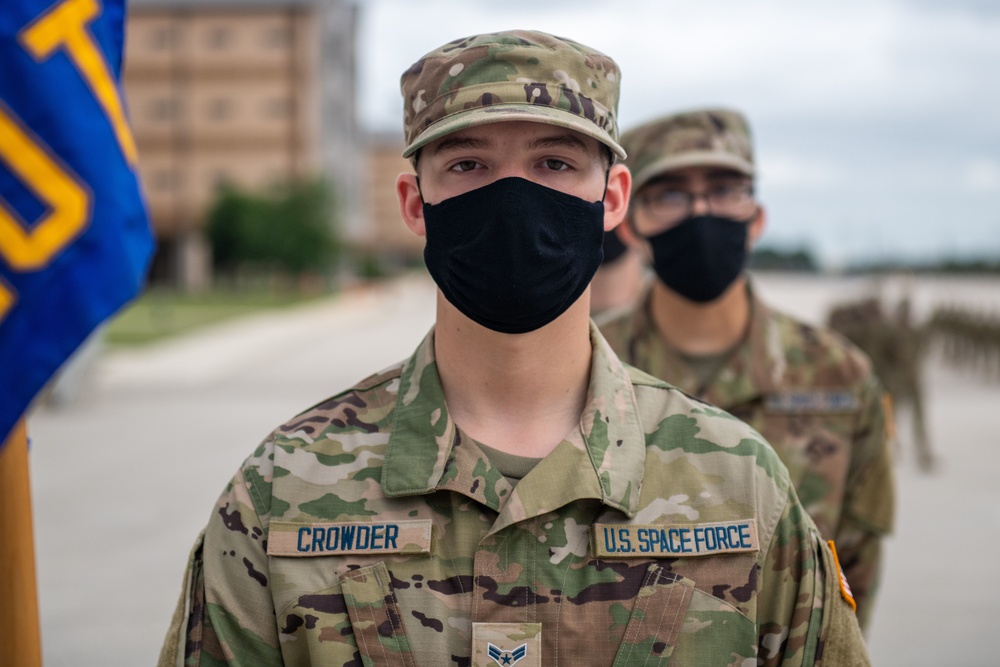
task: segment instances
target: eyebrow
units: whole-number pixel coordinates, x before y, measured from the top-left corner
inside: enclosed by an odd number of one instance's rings
[[[495,145],[490,139],[474,137],[453,136],[441,139],[434,148],[434,155],[449,151],[472,150],[482,150],[491,148]],[[574,148],[587,151],[588,147],[581,137],[568,133],[547,136],[538,138],[528,143],[527,148],[531,150],[550,148]]]
[[[529,143],[528,148],[534,150],[548,148],[577,148],[586,152],[589,147],[580,137],[569,133],[564,133],[555,135],[539,138]]]
[[[494,143],[488,139],[472,137],[453,136],[442,138],[433,149],[433,153],[437,154],[448,151],[473,149],[480,150],[491,148]]]

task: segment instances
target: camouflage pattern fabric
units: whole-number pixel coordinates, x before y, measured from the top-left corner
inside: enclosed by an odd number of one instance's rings
[[[480,124],[507,121],[530,121],[546,123],[578,131],[605,144],[621,159],[626,154],[618,143],[617,109],[621,74],[617,64],[605,54],[570,40],[534,31],[517,30],[469,37],[451,42],[419,59],[401,76],[401,89],[404,100],[405,157],[411,157],[423,146],[447,134]]]
[[[592,327],[593,356],[587,403],[578,427],[513,488],[449,416],[435,362],[433,331],[406,362],[371,377],[299,415],[274,431],[244,464],[221,497],[190,563],[179,639],[165,646],[161,665],[419,665],[423,666],[570,665],[868,665],[860,628],[838,586],[838,572],[830,551],[796,498],[784,466],[756,432],[732,417],[618,361],[599,333]]]
[[[649,315],[649,292],[634,310],[602,325],[602,332],[621,359],[671,383],[690,394],[725,409],[761,432],[785,463],[801,501],[825,538],[835,540],[846,575],[857,600],[859,621],[865,627],[878,584],[882,537],[892,531],[895,497],[891,455],[880,386],[864,353],[834,332],[814,328],[767,307],[749,289],[752,315],[747,335],[712,381],[702,385],[681,356],[662,341]]]
[[[707,109],[674,114],[651,121],[622,134],[621,143],[629,157],[625,163],[633,174],[632,191],[633,196],[653,178],[665,172],[683,168],[702,166],[729,168],[749,176],[754,176],[754,160],[750,128],[744,116],[737,111],[725,109]]]

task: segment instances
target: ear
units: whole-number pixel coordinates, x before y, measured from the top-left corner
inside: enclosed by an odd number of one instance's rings
[[[628,210],[631,182],[631,174],[623,164],[614,164],[609,171],[606,192],[604,198],[604,231],[610,231],[620,224],[626,215]]]
[[[747,231],[748,245],[748,249],[754,248],[763,234],[766,226],[766,212],[764,206],[758,206],[758,210],[756,216],[748,223],[749,227]]]
[[[415,234],[422,237],[426,235],[425,223],[423,213],[423,203],[417,181],[417,176],[411,173],[400,173],[396,181],[396,191],[402,219],[408,228]]]

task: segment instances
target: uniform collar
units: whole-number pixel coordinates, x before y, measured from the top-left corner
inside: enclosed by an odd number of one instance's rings
[[[427,335],[401,371],[392,428],[381,477],[382,490],[389,498],[425,494],[449,488],[510,516],[511,521],[552,511],[572,501],[590,497],[631,516],[636,512],[645,461],[645,437],[628,372],[591,322],[590,333],[593,349],[590,384],[578,431],[570,435],[516,486],[514,492],[473,440],[464,436],[448,415],[434,356],[434,330]],[[552,478],[572,479],[572,484],[552,484]]]
[[[774,392],[780,388],[786,365],[785,348],[780,329],[776,326],[772,310],[757,297],[751,283],[748,278],[747,287],[750,311],[750,320],[746,335],[743,340],[733,351],[725,365],[704,392],[704,399],[723,407],[735,406]]]
[[[678,387],[684,391],[724,408],[735,406],[775,391],[781,386],[788,365],[784,335],[776,321],[772,310],[757,297],[749,278],[747,287],[750,304],[750,323],[745,337],[734,349],[721,370],[707,387],[699,387],[699,380],[690,366],[678,352],[664,343],[656,328],[651,315],[651,288],[645,294],[631,316],[629,342],[629,360],[637,367]]]

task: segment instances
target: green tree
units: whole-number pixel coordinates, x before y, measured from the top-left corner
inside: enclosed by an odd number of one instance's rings
[[[213,268],[220,274],[267,274],[275,271],[295,277],[308,273],[322,273],[333,269],[339,256],[340,244],[336,229],[334,198],[329,186],[319,180],[290,185],[267,195],[247,193],[228,186],[221,190],[208,215],[206,233],[212,248]]]
[[[750,268],[762,270],[776,270],[814,272],[818,271],[818,266],[810,251],[806,248],[802,248],[787,250],[770,247],[762,247],[754,250],[750,258]]]
[[[273,214],[277,225],[272,224],[267,227],[272,245],[273,257],[277,264],[295,276],[308,271],[319,271],[330,268],[338,254],[339,244],[331,226],[333,211],[333,199],[328,186],[321,182],[315,181],[290,188],[284,197],[275,202]]]

